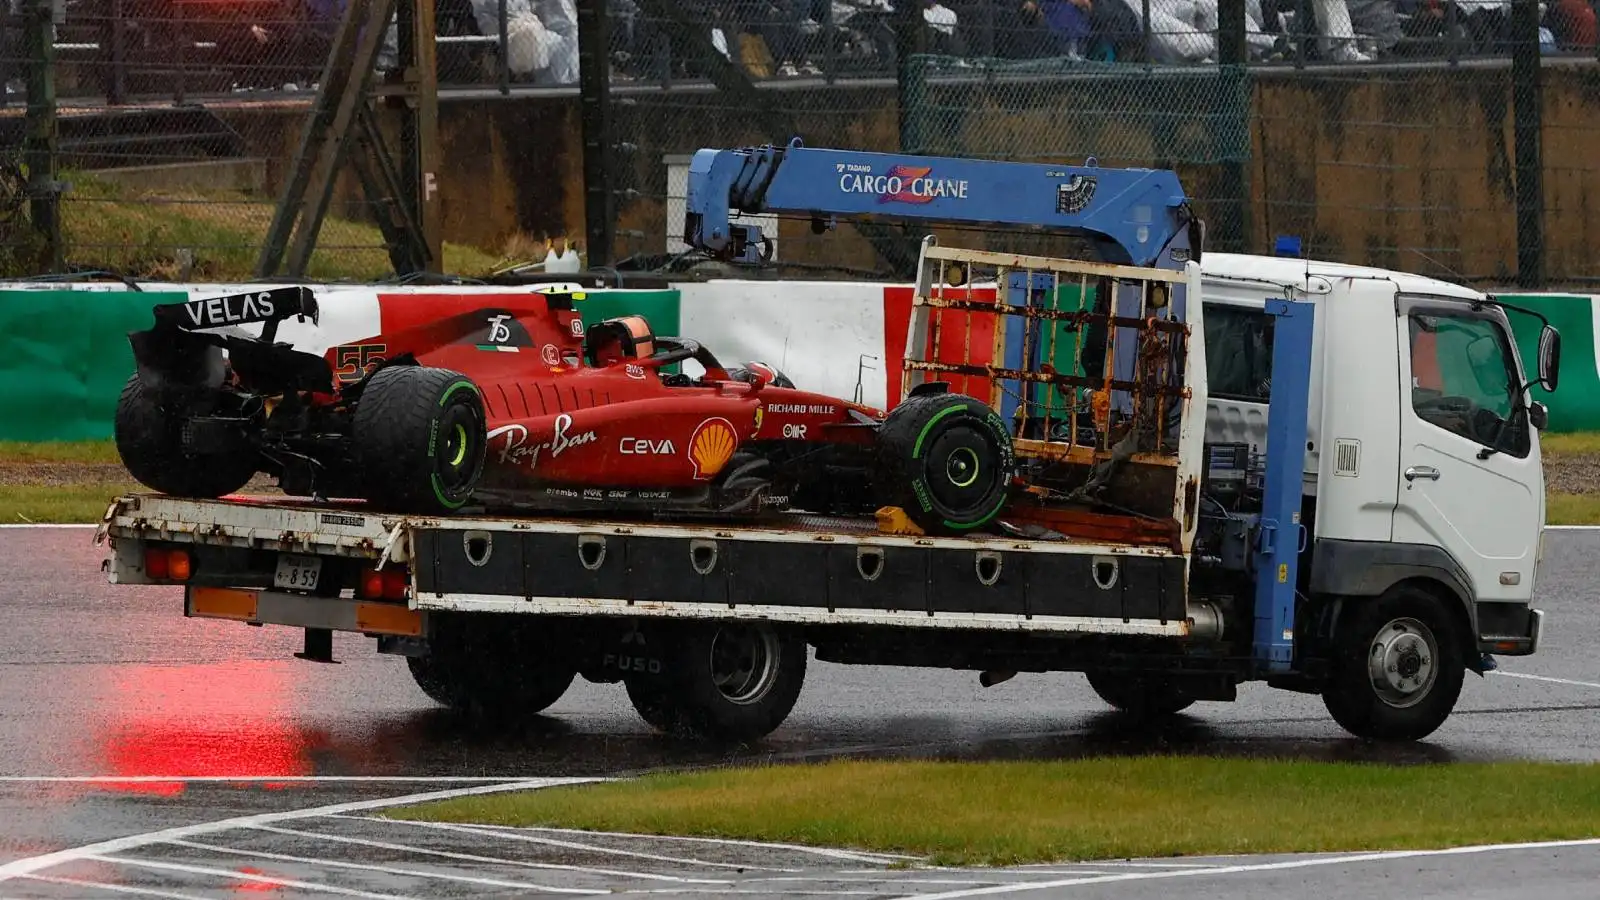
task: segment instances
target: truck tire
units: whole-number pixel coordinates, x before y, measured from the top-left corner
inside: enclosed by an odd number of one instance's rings
[[[515,720],[542,712],[563,696],[577,676],[577,667],[562,650],[562,644],[525,623],[486,622],[442,617],[436,622],[428,656],[406,658],[414,682],[432,700],[453,709],[499,719]]]
[[[715,623],[682,626],[663,631],[657,642],[664,669],[659,676],[639,675],[625,677],[629,697],[642,719],[659,730],[691,737],[733,742],[750,742],[764,737],[781,725],[793,708],[803,685],[807,658],[806,641],[796,633],[765,623]]]
[[[877,480],[889,505],[901,507],[912,521],[930,534],[971,532],[993,522],[1008,501],[1016,461],[1010,436],[1001,417],[977,398],[959,394],[937,393],[911,397],[894,408],[879,428],[877,451],[879,476]]]
[[[164,402],[135,374],[128,379],[119,398],[114,418],[115,443],[120,459],[134,479],[152,490],[172,496],[214,498],[234,493],[246,485],[256,473],[259,459],[251,447],[242,446],[237,453],[190,454],[185,451],[182,433],[187,410],[175,407],[175,401]]]
[[[1133,673],[1091,671],[1086,673],[1089,685],[1102,700],[1117,709],[1140,718],[1161,717],[1175,714],[1191,706],[1195,701],[1166,679]]]
[[[352,439],[352,453],[362,478],[364,499],[388,510],[441,515],[459,509],[468,502],[483,471],[487,438],[484,405],[477,386],[464,375],[449,370],[397,364],[380,369],[368,380],[356,402]]]
[[[1376,599],[1346,601],[1343,617],[1335,636],[1330,676],[1323,693],[1324,704],[1337,723],[1356,736],[1369,739],[1403,741],[1419,740],[1435,731],[1452,712],[1464,681],[1466,637],[1447,603],[1434,594],[1411,585],[1399,585]]]

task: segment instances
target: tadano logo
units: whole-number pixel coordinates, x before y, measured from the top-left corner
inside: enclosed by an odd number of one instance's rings
[[[925,204],[939,198],[968,199],[968,179],[943,179],[929,177],[933,168],[897,165],[880,175],[864,172],[845,171],[839,177],[839,188],[844,193],[865,193],[878,195],[880,203],[899,202],[915,204]]]

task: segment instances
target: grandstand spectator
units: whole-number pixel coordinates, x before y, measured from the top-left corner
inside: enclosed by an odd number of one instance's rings
[[[1589,53],[1595,49],[1597,38],[1597,21],[1596,10],[1585,0],[1557,0],[1549,5],[1546,17],[1547,24],[1554,34],[1559,48],[1564,51]]]
[[[922,0],[923,5],[922,14],[928,34],[929,49],[935,53],[956,56],[964,56],[968,51],[962,34],[958,30],[959,18],[956,12],[940,3],[940,0]]]

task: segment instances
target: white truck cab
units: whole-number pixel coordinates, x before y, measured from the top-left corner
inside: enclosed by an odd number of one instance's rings
[[[1545,514],[1544,483],[1537,430],[1544,420],[1544,408],[1531,402],[1526,389],[1534,379],[1523,367],[1506,312],[1483,292],[1407,273],[1290,258],[1210,253],[1202,258],[1207,346],[1231,350],[1209,354],[1207,440],[1264,443],[1272,343],[1272,317],[1262,311],[1267,299],[1287,297],[1316,304],[1304,478],[1310,571],[1302,574],[1305,592],[1314,596],[1375,596],[1408,579],[1455,596],[1483,652],[1532,653],[1538,624],[1529,620]],[[1551,332],[1541,342],[1541,351],[1559,360],[1559,345]]]

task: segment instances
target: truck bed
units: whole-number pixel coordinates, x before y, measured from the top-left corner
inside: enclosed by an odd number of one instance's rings
[[[270,568],[278,554],[286,553],[410,567],[410,609],[636,617],[758,619],[784,622],[1185,637],[1192,629],[1186,606],[1187,558],[1165,547],[1116,545],[1075,540],[1029,540],[998,536],[947,538],[882,533],[874,520],[782,515],[751,524],[492,516],[412,517],[367,511],[362,504],[237,496],[212,501],[134,493],[112,502],[97,536],[117,549],[107,575],[113,583],[150,583],[137,563],[140,553],[119,549],[119,542],[162,542],[228,548],[262,559],[268,583],[247,586],[271,595]]]

